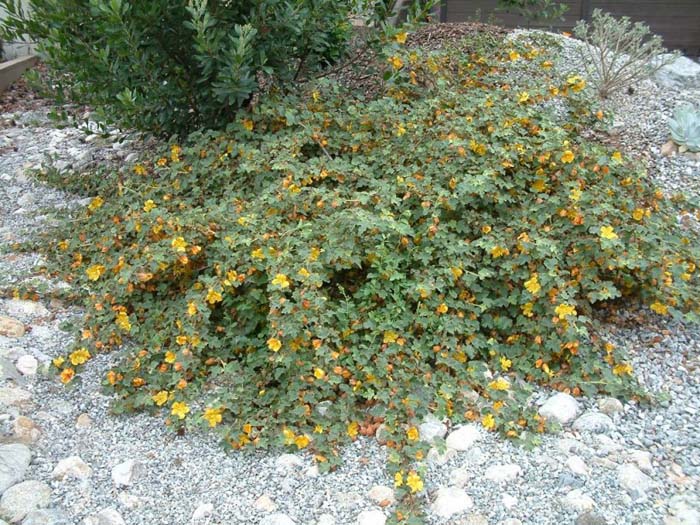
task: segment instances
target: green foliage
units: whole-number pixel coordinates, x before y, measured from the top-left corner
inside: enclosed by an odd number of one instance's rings
[[[578,22],[574,29],[575,36],[583,41],[584,45],[579,48],[582,62],[589,76],[596,87],[600,98],[606,98],[615,92],[625,88],[634,83],[651,77],[655,72],[672,62],[678,57],[678,53],[668,53],[662,44],[662,38],[657,35],[652,35],[648,26],[641,22],[632,23],[629,17],[616,18],[600,9],[594,9],[590,24],[582,20]]]
[[[700,111],[690,104],[679,106],[674,112],[674,116],[669,122],[672,138],[674,142],[692,152],[700,152]]]
[[[239,109],[258,89],[261,75],[270,75],[281,83],[290,82],[303,71],[312,71],[342,56],[350,28],[347,17],[351,2],[331,0],[249,0],[232,2],[221,0],[154,0],[150,1],[106,0],[30,0],[25,14],[20,0],[0,0],[8,15],[3,22],[3,35],[16,38],[25,35],[40,42],[40,50],[55,75],[51,82],[73,99],[100,109],[108,120],[116,117],[118,124],[163,135],[183,134],[201,127],[220,128],[232,120]]]
[[[498,0],[498,5],[499,9],[521,15],[528,20],[535,21],[539,21],[552,22],[559,19],[563,19],[563,15],[569,10],[566,4],[552,0]]]
[[[129,340],[120,364],[108,373],[104,385],[119,396],[115,411],[167,410],[172,428],[211,427],[232,448],[277,445],[310,450],[323,469],[336,464],[341,443],[371,433],[383,422],[389,435],[389,462],[401,502],[393,518],[416,524],[428,444],[420,442],[417,428],[426,413],[481,425],[527,444],[549,425],[530,404],[531,385],[540,384],[575,393],[632,394],[636,390],[630,365],[619,351],[601,339],[595,311],[619,298],[640,299],[661,315],[698,314],[698,237],[676,225],[674,205],[652,188],[641,167],[613,151],[580,138],[579,132],[604,118],[587,108],[581,77],[555,78],[545,52],[523,44],[496,45],[473,55],[395,51],[390,57],[386,94],[368,101],[327,81],[300,93],[263,101],[249,118],[241,119],[222,132],[198,132],[184,145],[174,144],[161,156],[138,163],[127,178],[95,178],[99,194],[52,246],[53,271],[86,291],[86,314],[77,350],[54,363],[67,384],[95,352],[113,351]]]

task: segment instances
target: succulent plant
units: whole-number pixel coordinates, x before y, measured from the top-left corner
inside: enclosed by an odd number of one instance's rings
[[[690,104],[686,104],[677,108],[674,112],[673,118],[669,122],[672,138],[675,143],[689,151],[694,152],[700,152],[700,111]]]

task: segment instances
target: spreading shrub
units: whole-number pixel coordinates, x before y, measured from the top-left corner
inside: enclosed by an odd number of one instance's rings
[[[39,49],[54,76],[51,83],[67,98],[102,110],[103,118],[125,126],[164,135],[183,134],[202,127],[221,128],[232,120],[242,104],[248,102],[259,87],[260,80],[268,75],[283,83],[338,59],[342,55],[350,28],[348,14],[352,2],[331,0],[246,0],[233,2],[224,0],[157,0],[141,1],[119,0],[0,0],[0,4],[8,13],[2,24],[4,36],[17,38],[26,36],[40,44]]]
[[[97,353],[124,348],[121,363],[107,374],[103,384],[118,396],[115,411],[164,411],[172,428],[209,427],[231,448],[278,445],[310,450],[322,469],[338,463],[338,446],[386,425],[390,467],[400,499],[394,518],[420,524],[415,505],[423,499],[423,460],[429,445],[420,441],[419,423],[426,414],[476,423],[527,444],[549,424],[532,407],[530,384],[542,384],[577,394],[604,391],[619,395],[635,393],[632,367],[622,354],[601,337],[595,313],[599,306],[621,298],[644,301],[659,315],[698,314],[698,235],[675,224],[676,206],[651,186],[643,171],[630,159],[581,138],[579,131],[604,117],[588,109],[581,77],[558,78],[550,73],[551,61],[541,49],[514,44],[468,55],[398,52],[389,58],[390,81],[383,97],[365,101],[329,82],[312,85],[306,92],[261,102],[254,113],[221,132],[200,132],[183,145],[174,144],[160,157],[140,162],[126,179],[100,178],[100,193],[54,245],[53,259],[62,277],[87,290],[86,313],[79,344],[71,354],[54,361],[65,384]]]

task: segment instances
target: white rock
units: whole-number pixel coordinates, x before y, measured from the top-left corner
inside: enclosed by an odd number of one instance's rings
[[[4,316],[0,316],[0,336],[15,338],[19,338],[25,335],[25,328],[23,323],[15,319],[8,317]]]
[[[39,509],[28,513],[22,522],[22,525],[72,525],[73,521],[62,511],[57,509]],[[6,525],[6,521],[0,520],[0,525]]]
[[[590,496],[579,489],[574,489],[568,493],[560,500],[563,506],[568,509],[579,513],[591,510],[595,507],[595,502]]]
[[[388,429],[386,425],[382,423],[377,428],[375,434],[375,438],[378,444],[382,445],[386,445],[389,439],[389,434]]]
[[[674,62],[662,68],[655,74],[655,78],[658,83],[666,87],[683,88],[700,88],[700,64],[685,56],[680,56]]]
[[[522,468],[516,464],[499,464],[488,467],[483,476],[496,483],[504,483],[515,480],[518,476],[522,474]]]
[[[601,434],[602,433],[607,433],[615,429],[615,426],[610,417],[602,413],[590,411],[581,416],[574,422],[573,427],[576,431]]]
[[[470,471],[464,467],[460,467],[453,470],[450,474],[449,481],[450,485],[462,488],[467,484],[469,479],[471,475]]]
[[[322,514],[318,519],[316,522],[316,525],[336,525],[336,521],[334,517],[332,515],[328,514]]]
[[[442,454],[437,447],[431,447],[428,452],[426,460],[429,465],[444,465],[453,457],[457,454],[456,450],[450,448],[446,448]]]
[[[420,424],[419,431],[420,440],[424,442],[431,443],[436,439],[443,439],[447,431],[447,426],[438,419],[433,414],[427,414],[424,419],[423,423]]]
[[[461,513],[473,507],[473,501],[463,489],[455,487],[440,488],[437,492],[435,500],[431,506],[432,512],[440,517],[449,518],[456,514]]]
[[[569,438],[561,438],[556,441],[556,448],[561,452],[567,454],[578,451],[584,447],[579,441]]]
[[[53,479],[64,480],[65,478],[86,479],[92,474],[92,469],[78,456],[71,456],[59,461],[52,473]]]
[[[113,508],[107,508],[100,511],[96,514],[84,519],[81,525],[126,525],[125,521],[117,510]]]
[[[15,299],[12,299],[5,302],[5,309],[8,314],[12,316],[37,316],[39,317],[48,315],[49,311],[39,302]]]
[[[12,523],[20,522],[30,512],[37,509],[48,507],[51,500],[51,490],[49,486],[42,482],[34,480],[19,483],[9,488],[5,491],[0,499],[0,515],[6,518]]]
[[[618,399],[610,397],[606,397],[598,401],[598,407],[601,412],[606,415],[611,416],[615,414],[623,412],[624,408],[622,403]]]
[[[142,499],[132,494],[124,492],[120,492],[117,497],[122,506],[129,510],[133,510],[139,508],[143,503]]]
[[[0,445],[0,494],[4,493],[11,486],[23,480],[31,460],[31,453],[28,447],[23,444],[12,444]]]
[[[277,506],[273,500],[266,494],[259,497],[253,504],[254,508],[260,511],[267,512],[274,512],[277,508]]]
[[[578,402],[571,395],[564,393],[557,393],[551,397],[539,408],[539,415],[555,420],[561,424],[565,424],[575,419],[579,411]]]
[[[31,400],[31,394],[25,390],[15,387],[0,387],[0,407],[22,407],[28,404]]]
[[[636,465],[630,464],[623,464],[618,467],[617,472],[617,479],[620,486],[627,491],[627,493],[635,499],[639,499],[644,497],[646,492],[653,487],[653,483],[652,479],[641,471]]]
[[[665,525],[696,525],[700,524],[700,497],[687,493],[685,494],[678,494],[670,498],[668,502],[669,510],[671,516],[666,517]]]
[[[111,473],[114,484],[118,487],[122,487],[129,486],[134,480],[139,473],[142,467],[141,463],[135,460],[131,459],[114,466]]]
[[[18,416],[14,422],[13,428],[15,437],[19,440],[25,443],[34,443],[38,441],[41,435],[41,430],[32,420],[24,416]]]
[[[278,470],[293,470],[297,468],[304,468],[304,463],[303,459],[299,456],[292,454],[283,454],[279,456],[275,462],[275,464]]]
[[[595,435],[595,440],[597,443],[597,447],[599,455],[608,455],[619,451],[623,448],[620,444],[616,442],[610,437],[603,434]]]
[[[640,450],[636,450],[629,453],[628,456],[629,460],[634,462],[645,473],[649,474],[653,471],[652,460],[652,455],[647,451]]]
[[[197,507],[193,513],[192,518],[192,522],[197,522],[205,519],[212,516],[214,513],[214,505],[210,503],[200,503]]]
[[[588,470],[587,466],[582,458],[578,456],[574,455],[567,459],[567,466],[571,472],[578,476],[584,477],[588,475]]]
[[[446,443],[447,447],[455,450],[462,451],[468,450],[475,443],[481,439],[482,433],[479,427],[474,424],[467,424],[458,427],[447,436]]]
[[[276,513],[265,516],[260,522],[259,525],[296,525],[295,521],[285,514],[281,513]]]
[[[368,493],[369,499],[375,503],[379,504],[383,504],[390,505],[395,503],[395,497],[394,490],[387,486],[379,485],[375,485]]]
[[[84,429],[89,428],[92,426],[92,420],[88,414],[86,413],[82,413],[84,414],[80,414],[76,420],[76,428],[80,429]]]
[[[385,525],[387,517],[381,511],[375,510],[368,510],[360,513],[357,518],[356,525]]]
[[[523,525],[522,521],[516,518],[509,518],[507,519],[502,521],[497,525]]]
[[[518,500],[516,497],[506,493],[505,492],[502,496],[502,501],[503,505],[506,509],[510,509],[516,506],[518,502]]]
[[[318,466],[314,464],[305,470],[305,474],[307,477],[314,478],[318,477],[320,475],[320,471]]]
[[[37,372],[38,366],[38,362],[36,358],[30,355],[22,355],[16,362],[15,366],[18,371],[22,374],[26,376],[34,376]]]

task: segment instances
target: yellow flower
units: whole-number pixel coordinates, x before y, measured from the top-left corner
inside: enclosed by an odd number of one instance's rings
[[[171,148],[171,160],[174,162],[178,162],[180,159],[180,155],[182,150],[180,146],[174,144]]]
[[[511,61],[515,61],[519,59],[520,58],[520,54],[516,51],[512,50],[509,53],[509,57]]]
[[[532,309],[534,305],[531,301],[521,306],[521,310],[522,310],[524,316],[528,317],[528,318],[533,316],[534,315],[532,311]]]
[[[65,384],[69,383],[74,378],[75,374],[75,370],[72,368],[66,368],[61,372],[60,377],[62,383]]]
[[[530,97],[528,92],[521,92],[518,98],[518,102],[521,103],[525,103],[528,101]]]
[[[189,302],[188,305],[187,312],[189,316],[193,316],[198,312],[196,304],[193,302]]]
[[[281,288],[287,288],[290,286],[290,282],[285,274],[278,273],[275,277],[271,282],[272,284],[280,287]]]
[[[180,335],[176,337],[176,340],[177,344],[182,345],[186,345],[188,341],[188,337],[185,335]]]
[[[504,391],[509,389],[510,385],[507,380],[501,377],[499,377],[499,378],[489,383],[488,387],[494,390]]]
[[[569,198],[573,201],[575,202],[579,201],[582,194],[581,190],[577,188],[571,190]]]
[[[526,290],[533,295],[535,295],[542,289],[538,280],[538,273],[532,273],[531,278],[524,283]]]
[[[617,234],[614,232],[614,228],[611,226],[602,226],[599,231],[600,235],[603,239],[613,240],[618,238]]]
[[[493,430],[495,428],[496,424],[494,416],[491,414],[487,414],[482,417],[481,422],[484,427],[489,430]]]
[[[615,151],[612,155],[611,157],[614,161],[618,162],[622,162],[622,156],[620,152],[619,151]]]
[[[86,273],[88,277],[91,281],[97,281],[105,271],[107,269],[102,265],[94,265],[86,268]]]
[[[451,270],[452,274],[455,279],[459,279],[463,274],[464,273],[462,269],[457,267],[452,267]]]
[[[668,307],[664,304],[657,301],[650,305],[651,310],[658,314],[663,315],[667,315],[668,313]]]
[[[399,137],[403,136],[406,132],[406,128],[401,124],[397,124],[396,127],[396,135]]]
[[[566,150],[561,157],[561,161],[566,164],[573,162],[574,158],[575,158],[574,153],[570,150]]]
[[[146,201],[145,202],[143,208],[146,213],[147,211],[147,213],[151,211],[157,207],[154,201],[150,199]]]
[[[394,343],[398,338],[398,334],[395,332],[390,330],[385,332],[383,337],[383,341],[385,344],[389,344]]]
[[[545,61],[541,63],[541,67],[544,69],[550,69],[553,65],[554,64],[550,61]]]
[[[644,217],[645,216],[645,212],[642,208],[638,208],[634,210],[632,214],[633,218],[637,221],[641,221]]]
[[[59,368],[62,366],[65,361],[65,359],[64,358],[59,356],[60,357],[57,357],[52,360],[52,364],[57,368]]]
[[[302,268],[296,273],[303,278],[307,278],[310,276],[310,272],[305,268]]]
[[[357,422],[352,422],[347,425],[346,433],[347,431],[348,436],[354,439],[358,434],[359,430],[359,423]]]
[[[313,262],[317,260],[320,255],[322,251],[322,250],[316,247],[312,247],[310,251],[309,260],[309,261]]]
[[[157,406],[163,406],[167,401],[169,396],[167,391],[161,391],[156,394],[152,396],[152,400],[154,401]]]
[[[539,178],[531,185],[531,189],[539,193],[544,191],[546,188],[546,182],[543,178]]]
[[[323,379],[325,376],[326,375],[324,370],[320,368],[315,368],[313,373],[316,379]]]
[[[577,74],[576,76],[572,76],[567,79],[568,84],[574,92],[578,92],[584,89],[586,85],[586,81],[579,76]]]
[[[257,248],[251,252],[251,257],[255,259],[264,259],[265,257],[263,250],[261,248]]]
[[[446,304],[445,303],[441,303],[436,309],[437,313],[442,314],[444,314],[448,312],[448,308]]]
[[[166,166],[168,161],[167,160],[167,159],[163,157],[158,159],[157,164],[160,167],[164,167]]]
[[[630,364],[626,363],[620,363],[622,364],[618,364],[613,367],[613,373],[616,375],[631,375],[633,370],[632,366]]]
[[[294,442],[298,449],[302,449],[308,446],[310,442],[309,436],[305,435],[300,435],[295,438]]]
[[[184,419],[188,412],[189,414],[190,409],[186,403],[182,402],[174,402],[171,408],[171,413],[176,416],[180,419]]]
[[[79,348],[70,354],[69,358],[71,363],[75,366],[80,365],[88,361],[91,356],[89,352],[86,348]]]
[[[175,353],[171,351],[167,351],[164,357],[164,361],[169,364],[175,363],[176,359],[176,355]]]
[[[394,483],[395,487],[400,487],[403,485],[404,481],[402,472],[396,472],[394,476]]]
[[[186,250],[187,244],[183,237],[176,237],[171,241],[171,245],[173,249],[177,252],[185,252]]]
[[[410,441],[414,441],[418,440],[419,436],[419,431],[416,427],[412,426],[406,431],[407,437]]]
[[[295,436],[293,432],[289,429],[287,428],[282,429],[282,433],[285,439],[285,445],[289,445],[293,443],[295,439]]]
[[[506,357],[505,356],[501,356],[500,361],[500,363],[502,370],[506,371],[510,369],[512,365],[512,361]]]
[[[394,38],[395,38],[396,42],[400,44],[405,44],[407,40],[407,32],[403,31],[398,33],[397,33]]]
[[[274,352],[278,352],[281,348],[282,345],[280,340],[276,338],[273,337],[268,339],[267,344],[268,348],[272,351]]]
[[[398,70],[402,68],[403,66],[403,62],[400,57],[395,56],[393,56],[388,59],[388,61],[392,66],[394,69]]]
[[[248,119],[244,119],[242,122],[244,128],[248,131],[252,131],[254,128],[254,123],[252,120]]]
[[[412,493],[416,493],[423,489],[424,485],[419,475],[414,471],[410,471],[406,478],[406,485],[410,488]]]
[[[128,314],[122,311],[119,311],[116,316],[115,323],[118,327],[127,332],[131,330],[131,325]]]
[[[98,209],[104,204],[104,200],[99,196],[93,198],[88,206],[89,211],[94,211]]]
[[[507,248],[503,248],[499,246],[495,246],[491,251],[491,254],[493,258],[498,258],[509,254],[509,250]]]
[[[555,312],[557,316],[563,319],[569,316],[575,316],[577,313],[575,307],[564,303],[559,305],[555,308]]]
[[[206,408],[203,417],[209,424],[210,428],[215,428],[222,420],[222,408]]]
[[[215,304],[222,301],[223,298],[221,293],[218,291],[211,288],[209,288],[207,293],[206,300],[209,304]]]
[[[136,164],[133,169],[133,170],[136,175],[143,176],[147,174],[147,171],[144,166],[140,164]]]

